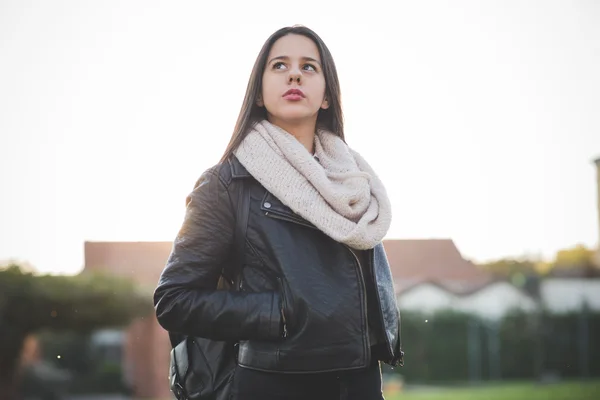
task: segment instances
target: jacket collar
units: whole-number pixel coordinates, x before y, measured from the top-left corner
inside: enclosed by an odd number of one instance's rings
[[[252,176],[234,155],[233,157],[228,158],[228,162],[230,166],[231,170],[231,174],[232,178],[247,178]]]

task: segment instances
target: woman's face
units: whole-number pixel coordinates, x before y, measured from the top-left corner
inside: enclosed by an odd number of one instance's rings
[[[278,39],[273,45],[268,56],[262,80],[262,95],[257,104],[266,108],[269,121],[275,124],[282,122],[296,124],[306,122],[316,123],[318,113],[321,108],[325,109],[329,106],[325,97],[326,84],[322,69],[318,48],[312,40],[302,35],[290,34]]]

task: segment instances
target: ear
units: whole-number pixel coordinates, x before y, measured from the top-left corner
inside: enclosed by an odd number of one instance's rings
[[[329,103],[326,97],[323,100],[321,107],[321,109],[328,109],[329,107]]]
[[[256,101],[256,105],[260,107],[263,107],[264,105],[263,98],[262,100],[262,96],[260,93],[257,97]]]

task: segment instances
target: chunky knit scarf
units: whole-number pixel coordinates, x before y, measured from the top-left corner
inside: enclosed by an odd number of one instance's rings
[[[253,177],[290,209],[314,225],[328,236],[355,249],[370,249],[379,243],[388,231],[391,221],[391,206],[383,184],[365,160],[336,135],[325,130],[318,130],[315,139],[315,159],[294,136],[265,120],[254,126],[235,152],[236,157]]]

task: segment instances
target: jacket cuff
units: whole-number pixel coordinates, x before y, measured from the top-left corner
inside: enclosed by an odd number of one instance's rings
[[[401,336],[400,327],[399,329],[398,336],[395,347],[394,351],[394,355],[391,363],[390,363],[393,367],[397,367],[398,366],[403,367],[404,365],[404,352],[402,349],[401,340]]]

